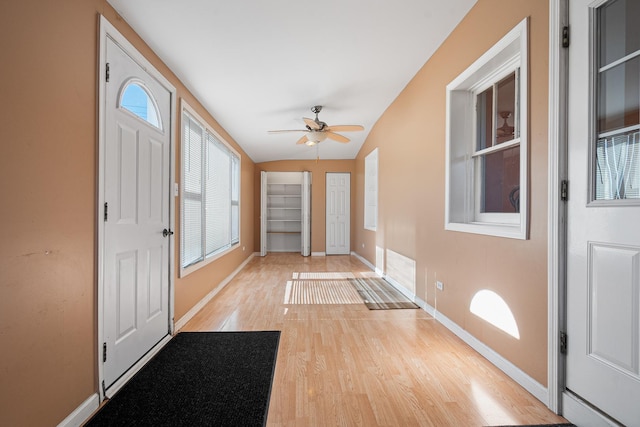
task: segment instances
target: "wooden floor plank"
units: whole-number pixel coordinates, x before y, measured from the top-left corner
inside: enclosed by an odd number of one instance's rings
[[[422,310],[369,310],[362,304],[284,304],[287,282],[296,277],[309,277],[315,280],[339,280],[343,273],[370,274],[369,269],[353,256],[303,257],[297,254],[270,254],[264,258],[256,257],[181,330],[188,331],[282,330],[267,423],[269,427],[292,426],[467,426],[542,424],[567,422],[563,418],[555,415],[530,394]],[[339,273],[323,277],[322,273]]]

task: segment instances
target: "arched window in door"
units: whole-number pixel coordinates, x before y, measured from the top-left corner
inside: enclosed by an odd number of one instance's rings
[[[119,104],[119,108],[126,110],[158,129],[162,131],[162,124],[156,101],[153,97],[150,92],[141,81],[133,80],[129,80],[122,89]]]

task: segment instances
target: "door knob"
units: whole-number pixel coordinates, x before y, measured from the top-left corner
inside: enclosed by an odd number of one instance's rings
[[[167,236],[175,234],[174,233],[174,232],[170,230],[165,228],[162,233],[163,235],[163,237],[167,237]]]

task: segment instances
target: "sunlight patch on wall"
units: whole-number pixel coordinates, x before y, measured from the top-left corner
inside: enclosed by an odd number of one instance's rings
[[[470,311],[474,314],[515,338],[520,340],[519,330],[512,312],[504,299],[494,292],[489,290],[481,290],[474,295],[470,305]]]
[[[384,267],[384,250],[381,246],[376,246],[376,258],[375,271],[378,275],[382,276],[383,275],[385,270]]]

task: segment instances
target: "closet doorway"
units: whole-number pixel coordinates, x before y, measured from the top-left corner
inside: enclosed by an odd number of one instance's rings
[[[310,208],[311,172],[271,172],[261,171],[261,246],[260,255],[265,257],[268,252],[299,252],[304,256],[310,256]]]

